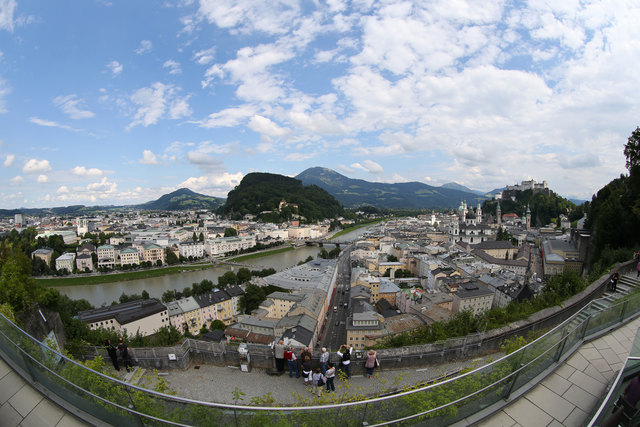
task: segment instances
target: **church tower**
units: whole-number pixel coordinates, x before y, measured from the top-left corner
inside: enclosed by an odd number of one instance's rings
[[[477,224],[481,224],[483,222],[482,219],[482,212],[481,203],[479,202],[476,210],[476,214]]]
[[[526,214],[526,229],[529,230],[531,226],[531,213],[530,208],[528,203]]]
[[[498,199],[496,213],[497,220],[497,224],[499,228],[501,225],[501,216],[502,218],[501,211],[501,207]]]

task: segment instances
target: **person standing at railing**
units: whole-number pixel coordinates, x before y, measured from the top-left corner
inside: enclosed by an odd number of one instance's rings
[[[337,355],[341,358],[340,366],[343,371],[349,380],[351,376],[350,367],[352,351],[352,346],[345,344],[340,347],[341,348],[337,351]]]
[[[105,347],[112,362],[114,367],[117,371],[121,371],[118,363],[117,351],[116,347],[112,345],[109,339],[105,339]]]
[[[294,370],[297,378],[299,378],[299,372],[297,364],[297,362],[295,354],[292,350],[290,346],[285,350],[284,355],[284,357],[288,364],[289,369],[289,373],[290,379],[293,375]]]
[[[119,338],[119,343],[117,347],[120,353],[121,359],[128,373],[129,372],[130,372],[132,367],[132,363],[131,358],[129,354],[129,349],[126,343],[125,344],[122,337]]]
[[[327,366],[327,370],[325,376],[326,385],[326,389],[328,392],[331,391],[335,392],[335,386],[334,382],[335,376],[335,368],[331,362],[328,362]]]
[[[329,362],[330,355],[325,347],[324,346],[321,350],[320,361],[320,368],[323,375],[326,373],[328,360]]]
[[[284,372],[284,357],[285,347],[284,342],[281,338],[274,346],[274,355],[276,366],[277,371],[280,373]]]
[[[366,374],[368,378],[372,378],[374,370],[376,366],[377,360],[377,354],[375,350],[371,349],[368,352],[367,357],[365,362]]]

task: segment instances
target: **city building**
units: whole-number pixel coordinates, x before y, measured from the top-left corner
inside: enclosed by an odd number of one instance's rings
[[[147,336],[153,334],[162,327],[169,326],[169,315],[166,307],[156,299],[150,299],[146,300],[139,300],[90,310],[82,311],[78,314],[78,318],[82,321],[88,324],[91,329],[97,329],[99,328],[113,330],[120,333],[126,332],[130,336],[138,333],[142,336]]]
[[[74,271],[75,263],[75,257],[76,257],[75,253],[68,252],[61,255],[56,259],[55,263],[57,271],[65,270],[70,273]]]

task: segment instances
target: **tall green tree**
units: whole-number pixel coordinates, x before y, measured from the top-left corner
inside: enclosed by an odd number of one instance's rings
[[[30,278],[31,268],[31,261],[21,250],[10,247],[5,250],[0,251],[6,258],[2,260],[0,276],[0,304],[7,303],[17,312],[23,311],[29,307],[35,300],[36,296],[36,289],[35,282]]]
[[[265,292],[263,288],[254,284],[249,283],[246,288],[245,292],[240,298],[240,310],[246,314],[249,314],[252,310],[257,309],[260,305],[266,298]]]
[[[634,167],[640,166],[640,127],[637,127],[632,133],[629,137],[625,145],[624,150],[624,154],[626,158],[626,167],[630,173]]]

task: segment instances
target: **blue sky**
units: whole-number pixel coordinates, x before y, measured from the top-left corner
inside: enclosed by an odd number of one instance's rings
[[[634,1],[544,2],[447,0],[418,2],[358,0],[350,1],[179,0],[129,1],[89,0],[47,1],[0,0],[0,208],[127,204],[149,201],[183,186],[204,194],[224,197],[248,172],[261,171],[293,176],[314,165],[333,169],[349,177],[381,182],[417,181],[432,185],[456,182],[477,190],[489,190],[526,179],[544,180],[561,195],[586,199],[624,170],[623,145],[640,122],[640,25],[640,8]]]

